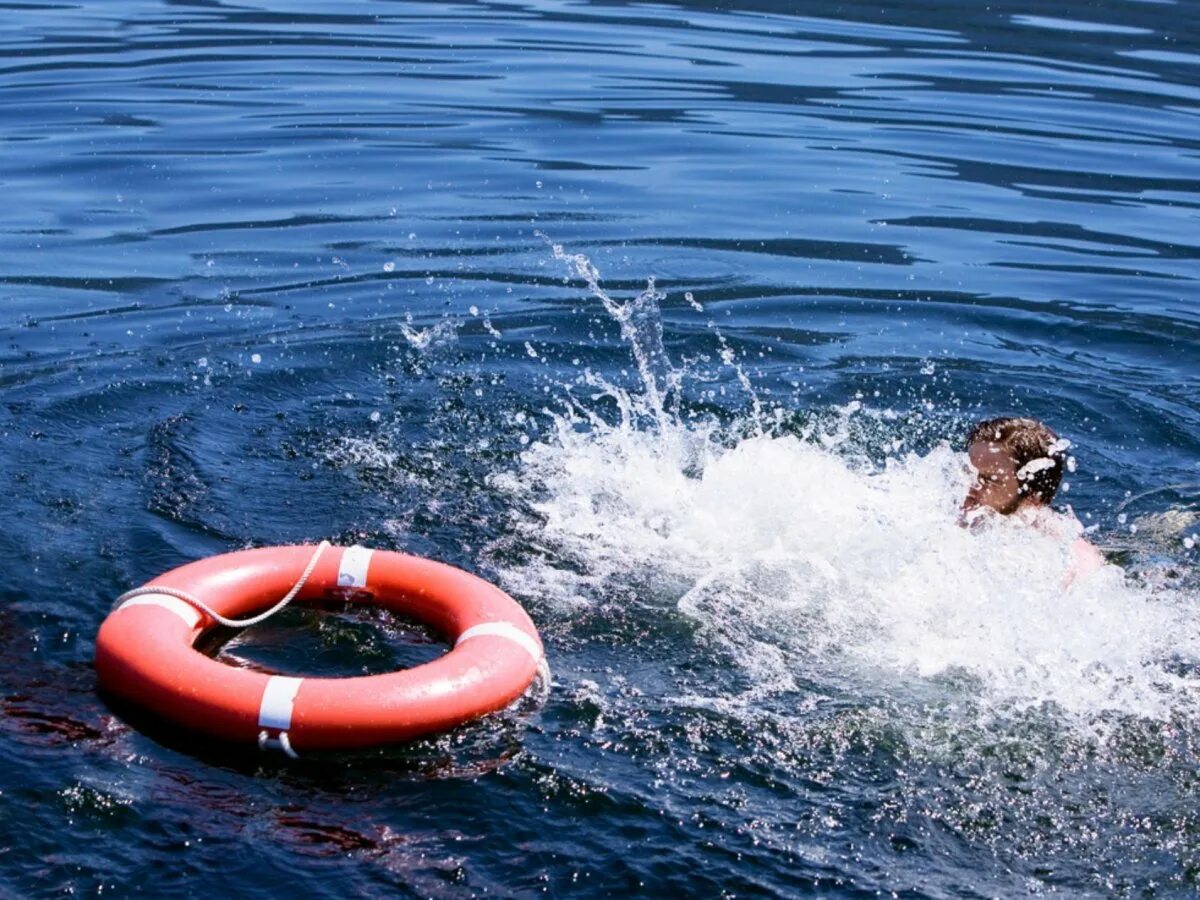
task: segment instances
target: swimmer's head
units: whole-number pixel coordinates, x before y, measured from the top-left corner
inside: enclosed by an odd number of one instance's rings
[[[1062,440],[1046,425],[1034,419],[1009,417],[986,420],[976,425],[967,436],[968,455],[976,476],[963,505],[964,512],[984,506],[1006,516],[1023,507],[1048,505],[1058,489],[1066,459],[1069,442]]]

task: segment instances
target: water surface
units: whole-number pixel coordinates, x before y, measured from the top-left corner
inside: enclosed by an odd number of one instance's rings
[[[1190,3],[1002,3],[948,4],[321,3],[5,3],[0,50],[0,479],[7,501],[0,616],[1,883],[16,895],[222,891],[265,898],[297,883],[314,896],[608,894],[902,896],[1194,896],[1200,872],[1197,759],[1200,322],[1195,301],[1200,211],[1200,20]],[[229,549],[324,538],[436,556],[502,583],[539,623],[555,674],[550,698],[439,739],[383,753],[291,763],[210,746],[109,709],[94,693],[93,638],[114,596],[172,566]],[[977,417],[1013,412],[1042,417],[1073,442],[1075,468],[1061,497],[1119,566],[1062,596],[1059,549],[1014,528],[973,536],[953,524],[966,477],[956,442]],[[412,664],[438,651],[427,631],[375,617],[295,611],[224,646],[230,662],[336,675]]]

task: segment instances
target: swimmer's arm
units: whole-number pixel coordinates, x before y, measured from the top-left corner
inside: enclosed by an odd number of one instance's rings
[[[1064,593],[1076,580],[1085,578],[1105,566],[1107,562],[1097,549],[1085,539],[1081,537],[1075,540],[1072,545],[1072,559],[1060,586]]]
[[[1064,590],[1078,579],[1082,579],[1105,567],[1108,563],[1106,559],[1094,545],[1081,535],[1072,542],[1072,559],[1070,567],[1063,585]],[[1068,507],[1067,515],[1082,529],[1073,511]]]
[[[1084,538],[1080,537],[1075,540],[1072,547],[1074,576],[1079,577],[1085,577],[1107,565],[1107,561],[1096,547]]]

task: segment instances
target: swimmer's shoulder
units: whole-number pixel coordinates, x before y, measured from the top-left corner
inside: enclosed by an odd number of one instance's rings
[[[1039,507],[1022,511],[1022,521],[1066,546],[1069,541],[1071,561],[1067,583],[1083,578],[1105,567],[1109,563],[1099,550],[1085,537],[1085,529],[1070,507],[1063,511],[1054,510],[1048,507]]]

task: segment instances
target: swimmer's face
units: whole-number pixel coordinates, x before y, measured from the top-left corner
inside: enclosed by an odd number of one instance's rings
[[[986,507],[1005,515],[1015,512],[1022,500],[1016,465],[1008,450],[1001,445],[985,441],[979,441],[969,446],[968,453],[971,465],[975,473],[975,479],[963,504],[964,511],[982,507]]]

